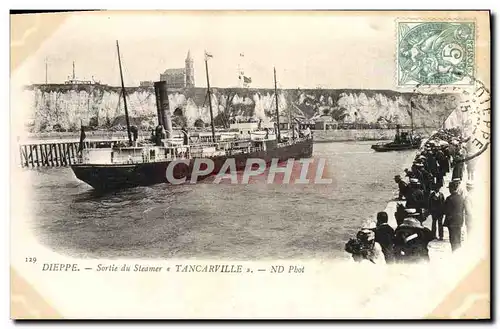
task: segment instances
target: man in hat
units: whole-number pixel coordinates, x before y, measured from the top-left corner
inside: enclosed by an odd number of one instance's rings
[[[467,236],[469,239],[471,232],[472,226],[473,226],[472,222],[473,210],[472,196],[473,192],[473,184],[472,182],[468,182],[467,181],[466,186],[467,193],[464,199],[464,207],[465,223],[467,232]]]
[[[448,168],[447,174],[451,169],[452,151],[450,145],[448,144],[449,145],[445,145],[442,147],[442,151],[444,155],[448,162]]]
[[[426,165],[422,161],[416,164],[417,168],[417,170],[421,173],[421,177],[420,182],[421,182],[423,191],[426,198],[427,199],[430,192],[430,187],[433,181],[433,177],[431,173],[426,169]],[[427,160],[422,160],[425,161]]]
[[[421,168],[423,168],[423,164],[421,163],[417,160],[415,160],[412,165],[411,170],[412,173],[414,178],[417,178],[421,183],[423,179],[422,171],[421,173],[420,167]]]
[[[432,232],[433,238],[436,238],[436,229],[438,232],[438,239],[442,241],[443,239],[443,227],[444,205],[445,201],[444,196],[442,192],[440,192],[440,187],[436,184],[430,194],[429,201],[429,212],[432,218]]]
[[[388,214],[385,212],[379,212],[377,215],[377,219],[376,228],[374,229],[375,235],[375,242],[379,243],[382,249],[385,259],[386,263],[392,263],[394,260],[394,254],[393,249],[394,241],[394,230],[388,223]]]
[[[407,168],[404,169],[405,175],[406,177],[411,178],[415,178],[415,176],[413,172]]]
[[[422,261],[429,261],[428,247],[428,243],[432,240],[432,236],[430,230],[422,225],[419,221],[414,218],[406,218],[401,225],[396,228],[395,232],[394,247],[396,260],[399,262],[408,263]]]
[[[345,250],[349,253],[351,253],[353,258],[356,262],[369,261],[375,264],[384,264],[385,262],[384,257],[381,246],[375,241],[375,234],[373,230],[364,228],[357,232],[356,239],[351,239],[346,243]]]
[[[440,149],[435,149],[434,154],[436,161],[437,166],[437,170],[435,178],[435,183],[439,188],[443,187],[444,183],[444,177],[447,173],[446,168],[442,167],[445,165],[444,162],[446,159],[443,153]]]
[[[446,198],[444,207],[445,219],[443,225],[447,227],[449,232],[450,242],[452,250],[453,251],[457,250],[461,245],[461,229],[463,225],[464,221],[464,201],[462,196],[458,192],[458,184],[450,181],[449,187],[450,195]]]
[[[406,198],[406,194],[408,189],[408,187],[407,183],[402,180],[400,175],[396,175],[394,178],[394,180],[398,185],[399,191],[399,195],[398,199],[403,201],[403,197]]]
[[[462,180],[459,178],[453,178],[450,183],[450,184],[454,185],[455,188],[456,186],[457,192],[460,196],[464,197],[464,192],[462,186]]]
[[[453,168],[452,177],[453,179],[457,178],[462,179],[463,175],[464,167],[464,157],[463,153],[459,151],[460,152],[457,152],[453,158]]]
[[[427,169],[427,162],[428,148],[427,148],[419,155],[418,155],[416,160],[423,165],[424,169]]]
[[[446,147],[446,145],[442,144],[441,145],[436,151],[435,154],[436,158],[439,168],[441,178],[446,175],[449,171],[450,167],[449,159],[445,154],[444,150]]]
[[[437,176],[438,178],[439,173],[438,166],[435,149],[431,148],[427,154],[427,164],[428,170],[431,176],[432,182],[431,180],[431,185],[432,185],[437,182],[436,181]]]

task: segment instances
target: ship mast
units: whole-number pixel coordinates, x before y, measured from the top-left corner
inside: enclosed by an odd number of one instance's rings
[[[127,132],[129,143],[129,145],[132,145],[132,141],[131,134],[129,118],[127,104],[126,98],[126,94],[124,84],[122,69],[120,53],[119,47],[118,40],[116,41],[118,57],[120,73],[121,82],[123,99],[124,103],[126,122],[127,128]]]
[[[276,74],[276,70],[274,66],[274,76],[275,94],[276,110],[276,114],[277,132],[277,139],[279,143],[280,141],[280,128],[279,115],[278,100],[277,87]]]
[[[208,55],[205,51],[205,63],[206,71],[207,85],[207,89],[209,104],[210,115],[211,123],[211,127],[213,143],[217,142],[216,141],[215,136],[215,129],[214,125],[213,112],[211,98],[211,94],[209,78],[208,69]]]

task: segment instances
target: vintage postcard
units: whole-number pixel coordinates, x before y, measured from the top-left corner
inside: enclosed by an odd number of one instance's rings
[[[11,140],[11,216],[10,220],[11,318],[16,319],[490,319],[490,114],[490,12],[482,11],[98,11],[65,13],[11,14]]]

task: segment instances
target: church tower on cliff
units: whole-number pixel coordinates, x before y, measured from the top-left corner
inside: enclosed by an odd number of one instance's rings
[[[194,69],[193,60],[191,56],[190,51],[188,51],[187,56],[185,60],[185,65],[186,83],[186,87],[191,88],[195,87],[194,73]]]

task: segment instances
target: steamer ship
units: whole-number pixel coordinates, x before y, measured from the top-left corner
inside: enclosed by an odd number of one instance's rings
[[[283,139],[280,133],[276,76],[276,69],[274,69],[275,100],[276,110],[276,124],[275,129],[268,129],[260,134],[216,141],[208,67],[208,57],[205,53],[205,62],[208,100],[210,112],[212,139],[212,143],[202,143],[190,144],[187,131],[183,130],[183,135],[181,139],[173,138],[166,81],[154,82],[158,120],[158,126],[150,140],[137,141],[137,130],[131,129],[130,125],[118,40],[117,48],[123,100],[127,127],[128,145],[115,145],[109,149],[81,149],[79,162],[71,166],[76,177],[99,191],[107,191],[165,183],[176,183],[180,180],[188,181],[193,176],[199,181],[204,179],[211,175],[219,173],[227,159],[234,159],[236,170],[244,170],[248,158],[256,158],[264,160],[266,164],[270,164],[272,160],[285,161],[291,158],[297,159],[311,157],[313,149],[312,135],[304,136],[291,136]],[[203,158],[213,160],[214,168],[210,173],[204,175],[193,175],[194,165],[196,160]],[[81,146],[85,135],[82,127],[80,142]],[[171,168],[172,172],[169,176],[166,170]]]

